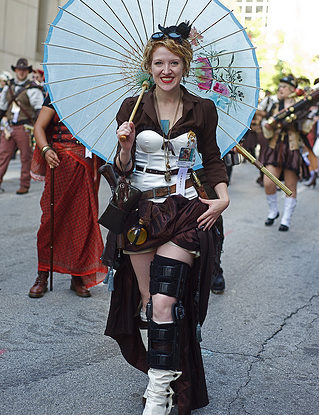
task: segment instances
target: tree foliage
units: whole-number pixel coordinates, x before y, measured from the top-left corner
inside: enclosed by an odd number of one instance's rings
[[[282,30],[270,34],[264,26],[261,19],[256,19],[245,23],[247,27],[247,31],[253,44],[257,48],[256,51],[258,62],[261,67],[260,73],[261,87],[269,90],[274,93],[276,91],[279,80],[283,75],[292,74],[298,78],[304,78],[309,79],[311,84],[318,75],[319,56],[310,56],[305,54],[302,47],[302,38],[300,44],[291,45],[291,57],[289,61],[282,58],[283,50],[287,45],[285,45],[285,34]]]

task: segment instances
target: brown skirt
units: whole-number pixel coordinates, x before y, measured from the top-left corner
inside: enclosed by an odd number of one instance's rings
[[[197,218],[203,214],[207,209],[207,205],[200,202],[197,198],[189,200],[179,194],[168,198],[162,203],[156,203],[148,201],[142,201],[139,205],[138,214],[143,220],[148,232],[148,237],[145,243],[139,246],[131,245],[127,239],[126,234],[124,234],[125,250],[136,252],[146,249],[155,248],[166,242],[171,241],[183,248],[194,251],[199,249],[199,241],[197,235]],[[129,220],[131,224],[133,219]]]
[[[274,149],[273,149],[268,146],[260,156],[260,161],[264,166],[271,165],[278,167],[283,170],[287,169],[288,170],[294,171],[299,178],[307,178],[309,175],[307,168],[302,158],[299,150],[290,150],[289,145],[288,139],[288,135],[286,135],[283,141],[278,140]]]
[[[215,227],[210,231],[204,231],[197,229],[197,218],[208,208],[197,199],[189,200],[181,196],[168,197],[165,202],[157,204],[152,202],[144,201],[140,202],[138,212],[132,214],[124,227],[128,228],[137,222],[138,216],[142,217],[147,226],[148,239],[141,247],[130,246],[125,236],[125,249],[137,251],[157,247],[169,241],[173,242],[186,249],[200,251],[200,257],[195,259],[186,288],[183,301],[186,315],[182,325],[182,375],[176,382],[174,386],[177,395],[179,415],[189,415],[192,410],[208,405],[208,398],[200,346],[196,336],[196,328],[198,324],[202,325],[206,316],[210,289],[210,283],[216,264],[219,260],[220,239]],[[105,334],[112,337],[117,341],[126,360],[132,365],[140,370],[148,372],[147,355],[139,331],[139,317],[137,312],[140,301],[140,295],[135,274],[128,255],[121,255],[114,281],[114,286]],[[102,261],[110,265],[116,246],[116,235],[109,233]]]

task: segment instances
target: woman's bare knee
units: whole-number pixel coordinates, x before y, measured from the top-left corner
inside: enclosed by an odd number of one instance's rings
[[[276,186],[274,182],[269,178],[265,175],[264,176],[264,189],[266,194],[268,195],[276,193]],[[281,171],[280,169],[276,167],[271,165],[267,165],[266,167],[269,172],[273,174],[276,178],[279,178]]]
[[[194,258],[194,255],[182,248],[178,246],[167,243],[158,248],[157,253],[159,255],[168,258],[177,260],[185,263],[190,266],[192,266]]]
[[[172,313],[172,305],[176,303],[176,298],[167,296],[162,294],[156,294],[152,296],[152,304],[153,314],[152,319],[157,322],[166,322],[171,321],[173,320]]]

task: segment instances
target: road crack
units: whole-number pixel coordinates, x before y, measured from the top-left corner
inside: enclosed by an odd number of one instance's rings
[[[283,321],[278,328],[273,334],[263,341],[259,350],[256,355],[252,356],[254,359],[250,364],[247,371],[247,379],[245,383],[239,386],[239,388],[237,389],[235,398],[228,404],[228,414],[230,415],[231,408],[236,401],[240,399],[241,392],[248,386],[251,381],[251,373],[255,364],[263,360],[263,354],[268,343],[276,337],[283,329],[286,325],[288,321],[301,311],[311,306],[312,301],[316,298],[319,298],[319,292],[313,295],[306,303],[290,313],[287,317],[285,317]],[[249,415],[251,414],[245,409],[243,402],[241,405],[244,412],[242,413]]]
[[[201,347],[202,356],[213,356],[214,354],[218,354],[228,356],[237,356],[246,357],[250,358],[251,357],[255,358],[255,355],[238,352],[228,352],[216,350],[209,349],[205,347]]]

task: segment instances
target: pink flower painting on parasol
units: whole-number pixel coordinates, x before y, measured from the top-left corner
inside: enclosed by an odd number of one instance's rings
[[[212,76],[212,69],[211,64],[208,58],[199,56],[196,60],[198,63],[195,70],[195,75],[197,79],[197,83],[198,87],[202,90],[206,90],[207,91],[211,89],[213,77]]]
[[[230,92],[227,86],[226,85],[219,82],[216,82],[212,89],[216,92],[227,97],[230,96]]]
[[[192,27],[189,36],[189,40],[192,46],[199,46],[200,44],[200,42],[203,38],[203,36],[199,33],[195,27]]]

